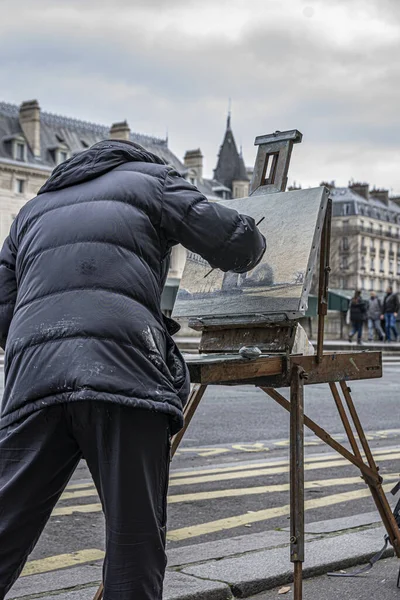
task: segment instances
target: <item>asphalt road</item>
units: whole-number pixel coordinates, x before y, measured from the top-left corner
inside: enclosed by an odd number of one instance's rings
[[[169,513],[169,545],[175,547],[287,526],[289,494],[288,483],[288,415],[262,392],[248,387],[215,387],[208,390],[172,464]],[[64,555],[49,564],[49,569],[75,563],[83,550],[100,550],[104,549],[103,520],[98,498],[86,467],[82,461],[29,560],[33,561]],[[357,470],[333,453],[310,434],[306,439],[306,520],[310,522],[372,511],[373,503]],[[400,395],[400,363],[385,365],[383,379],[352,383],[352,391],[363,425],[368,434],[385,482],[394,485],[400,473],[400,421],[399,417]],[[343,430],[327,385],[306,387],[306,412],[339,440],[343,440]]]

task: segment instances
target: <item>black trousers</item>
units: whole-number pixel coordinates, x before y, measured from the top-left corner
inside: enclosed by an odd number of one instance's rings
[[[0,600],[4,599],[5,595],[17,578],[77,465],[82,457],[86,459],[102,503],[106,524],[106,554],[103,571],[105,588],[104,600],[161,600],[166,561],[165,549],[166,501],[168,481],[170,437],[167,416],[154,412],[94,401],[61,404],[41,410],[0,431]]]

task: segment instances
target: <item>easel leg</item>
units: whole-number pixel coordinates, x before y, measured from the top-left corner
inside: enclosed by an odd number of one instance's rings
[[[187,429],[198,406],[207,388],[207,385],[195,385],[192,389],[187,403],[184,410],[184,415],[185,423],[183,428],[173,437],[171,447],[171,457],[174,455]],[[102,600],[104,591],[104,587],[102,583],[99,587],[93,600]]]
[[[400,532],[386,496],[381,484],[381,479],[379,476],[379,468],[377,467],[364,431],[351,395],[351,391],[346,382],[341,380],[340,386],[356,431],[368,463],[370,467],[377,476],[376,480],[363,476],[370,489],[371,493],[384,525],[386,529],[393,547],[397,556],[400,557]]]
[[[291,378],[290,405],[290,495],[291,517],[291,529],[290,548],[291,560],[294,564],[294,600],[302,600],[302,564],[304,560],[304,438],[304,386],[302,377],[303,369],[298,367],[294,367]]]

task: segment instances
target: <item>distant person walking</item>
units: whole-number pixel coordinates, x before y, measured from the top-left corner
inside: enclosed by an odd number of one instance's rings
[[[391,342],[391,331],[394,335],[394,341],[397,341],[398,337],[398,333],[396,325],[396,318],[399,311],[400,306],[399,301],[397,294],[393,293],[393,290],[391,286],[388,286],[384,300],[383,305],[383,311],[385,323],[386,341]]]
[[[363,324],[366,319],[367,311],[367,306],[364,300],[362,300],[361,291],[357,290],[351,300],[350,305],[350,320],[352,327],[352,329],[349,335],[349,342],[353,342],[352,341],[353,336],[357,333],[357,343],[362,345],[362,336]]]
[[[381,325],[382,313],[382,303],[373,290],[370,294],[370,299],[367,312],[368,324],[368,340],[373,342],[375,332],[376,332],[380,341],[384,341],[384,332]]]

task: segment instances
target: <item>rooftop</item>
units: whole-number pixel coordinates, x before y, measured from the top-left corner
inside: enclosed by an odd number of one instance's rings
[[[28,146],[26,161],[31,164],[53,168],[56,164],[50,150],[65,145],[72,154],[82,151],[100,141],[109,138],[110,128],[104,125],[98,124],[41,111],[40,112],[40,132],[41,152],[40,157],[35,157]],[[6,142],[16,135],[24,136],[19,121],[20,106],[0,101],[0,160],[13,159]],[[131,132],[130,140],[139,144],[148,150],[159,156],[180,172],[184,172],[185,168],[181,162],[168,147],[168,140],[147,135]]]

